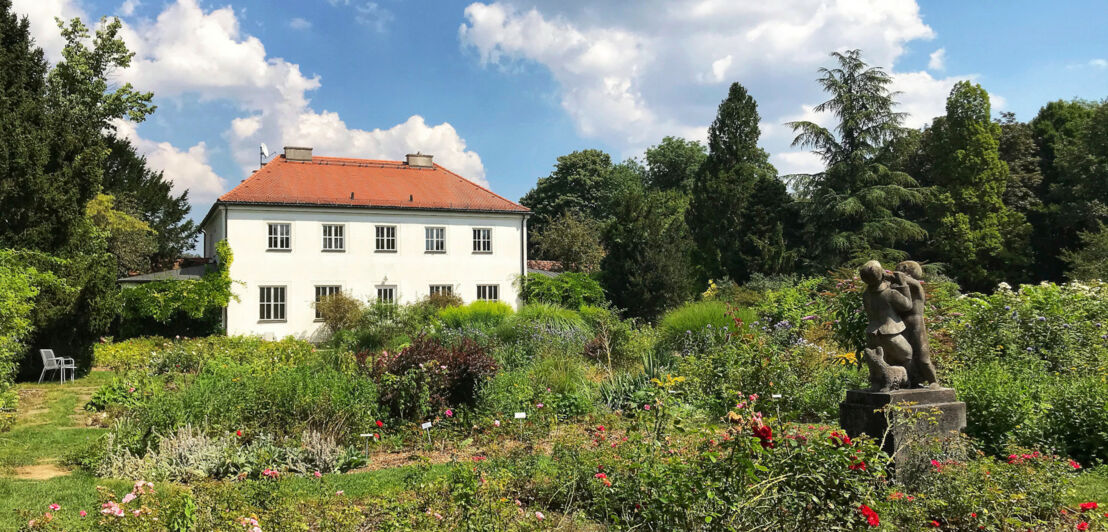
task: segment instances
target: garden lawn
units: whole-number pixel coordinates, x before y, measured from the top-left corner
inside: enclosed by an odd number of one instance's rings
[[[43,478],[62,473],[58,468],[60,460],[67,452],[84,447],[86,443],[104,433],[105,429],[87,426],[87,416],[83,407],[93,392],[100,386],[109,382],[112,376],[111,372],[95,371],[84,377],[63,385],[55,381],[48,383],[26,383],[15,386],[20,399],[16,421],[11,430],[0,434],[0,478]]]

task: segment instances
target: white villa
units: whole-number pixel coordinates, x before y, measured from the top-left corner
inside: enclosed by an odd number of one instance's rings
[[[526,272],[526,226],[529,209],[504,198],[432,162],[432,155],[408,155],[403,162],[313,156],[311,148],[286,147],[280,154],[216,201],[202,222],[205,257],[215,258],[215,243],[226,238],[234,256],[230,272],[239,301],[232,301],[223,315],[227,333],[280,338],[288,335],[312,339],[322,326],[313,304],[318,297],[340,291],[359,299],[408,303],[438,292],[458,294],[466,303],[476,300],[499,300],[518,307],[515,279]]]

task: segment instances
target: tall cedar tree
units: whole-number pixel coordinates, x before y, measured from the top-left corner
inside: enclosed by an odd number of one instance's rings
[[[706,147],[698,141],[691,141],[676,137],[666,136],[658,145],[648,148],[645,153],[646,165],[646,182],[649,187],[658,190],[674,190],[684,193],[690,193],[694,181],[707,157]]]
[[[4,93],[0,132],[3,185],[0,189],[0,246],[26,248],[64,255],[87,250],[89,225],[84,215],[86,204],[100,192],[102,183],[102,164],[107,152],[102,132],[113,130],[113,120],[125,118],[140,122],[153,110],[151,93],[139,93],[128,84],[112,88],[111,72],[128,66],[133,56],[118,35],[122,24],[116,19],[103,22],[93,37],[79,19],[58,24],[66,41],[61,60],[43,79],[45,64],[41,51],[33,47],[25,18],[21,21],[11,13],[9,0],[0,0],[3,54],[0,78]]]
[[[199,230],[194,221],[187,219],[190,209],[187,190],[178,195],[173,194],[171,183],[165,179],[161,171],[154,171],[148,167],[144,156],[140,156],[128,140],[110,135],[106,140],[110,150],[103,163],[103,192],[115,196],[117,203],[128,205],[140,219],[146,222],[155,232],[155,250],[148,258],[151,269],[162,269],[170,267],[174,260],[193,247],[197,240]]]
[[[831,112],[839,120],[834,133],[812,122],[802,121],[788,123],[798,134],[792,145],[810,148],[821,157],[826,166],[824,172],[791,176],[797,188],[804,227],[804,240],[814,268],[824,269],[876,259],[888,261],[904,259],[903,243],[924,238],[926,232],[917,224],[898,215],[903,206],[920,203],[922,197],[915,180],[903,171],[895,171],[883,164],[880,158],[884,145],[902,134],[903,113],[893,111],[895,94],[887,88],[892,79],[882,68],[869,66],[863,61],[859,49],[833,54],[839,64],[837,68],[821,68],[819,83],[832,97],[815,108],[816,112]]]
[[[1005,206],[1003,199],[1009,178],[1008,167],[999,157],[1000,126],[989,118],[991,111],[988,93],[979,85],[963,81],[956,84],[948,97],[945,116],[934,119],[924,150],[931,162],[927,183],[936,187],[929,192],[927,203],[930,259],[948,265],[950,274],[959,280],[965,288],[981,291],[986,290],[1003,280],[1017,282],[1026,280],[1026,267],[1030,262],[1028,238],[1031,230],[1023,215]]]
[[[709,152],[693,184],[687,222],[697,246],[696,261],[704,276],[715,279],[727,277],[744,283],[754,273],[774,274],[789,271],[795,263],[795,253],[788,248],[786,235],[795,217],[791,212],[791,198],[764,150],[757,146],[760,134],[757,104],[741,84],[733,83],[725,100],[720,104],[715,121],[709,128],[708,141]]]
[[[531,234],[541,233],[548,225],[564,213],[574,212],[588,219],[605,224],[610,218],[615,199],[630,189],[641,188],[642,169],[631,161],[615,165],[608,154],[600,150],[588,149],[558,157],[554,170],[549,176],[538,179],[536,186],[520,199],[520,203],[533,211],[528,223]],[[538,251],[531,245],[531,252]]]
[[[604,232],[604,243],[608,253],[603,260],[601,278],[609,298],[617,307],[625,309],[628,316],[654,320],[665,311],[686,301],[693,293],[692,270],[689,262],[688,231],[683,215],[687,198],[674,191],[649,191],[633,190],[620,198],[614,213],[614,218]]]
[[[1036,257],[1035,274],[1041,279],[1055,281],[1062,280],[1066,265],[1061,256],[1064,249],[1075,249],[1080,246],[1078,233],[1083,230],[1090,231],[1095,229],[1086,217],[1071,210],[1081,199],[1074,194],[1075,186],[1080,187],[1080,183],[1065,175],[1058,160],[1060,153],[1066,145],[1076,147],[1075,142],[1093,115],[1095,104],[1083,100],[1064,101],[1060,100],[1049,103],[1042,108],[1030,124],[1039,153],[1042,177],[1040,198],[1043,202],[1042,208],[1028,216],[1033,225],[1032,246]]]

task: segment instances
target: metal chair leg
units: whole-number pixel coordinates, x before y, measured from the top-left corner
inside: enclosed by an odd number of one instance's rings
[[[40,373],[40,377],[38,381],[38,383],[40,383],[41,384],[45,375],[47,371],[47,368],[43,368],[42,372]]]

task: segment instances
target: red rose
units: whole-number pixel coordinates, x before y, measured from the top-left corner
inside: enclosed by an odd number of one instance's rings
[[[1086,502],[1079,505],[1081,511],[1084,512],[1090,510],[1094,510],[1098,508],[1098,502]]]

